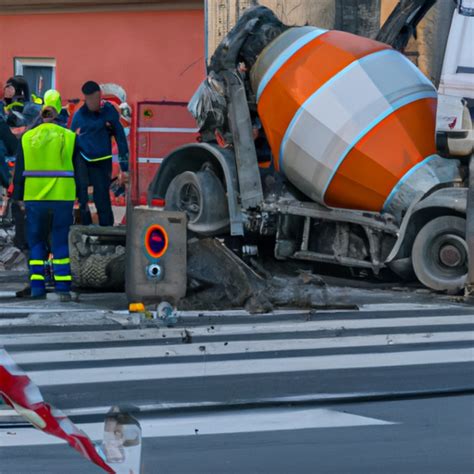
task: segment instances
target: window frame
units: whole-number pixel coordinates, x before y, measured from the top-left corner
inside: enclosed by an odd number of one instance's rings
[[[56,59],[44,57],[45,58],[27,57],[14,57],[14,75],[23,75],[23,69],[25,66],[38,67],[50,67],[52,70],[52,81],[51,88],[54,89],[56,88]]]

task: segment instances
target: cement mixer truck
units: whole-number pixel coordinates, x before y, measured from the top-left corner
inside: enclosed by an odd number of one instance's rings
[[[157,198],[165,199],[166,209],[185,212],[188,217],[188,231],[198,235],[231,237],[242,244],[271,245],[274,256],[280,260],[292,259],[341,265],[378,273],[387,267],[404,279],[415,277],[427,287],[439,291],[457,292],[464,287],[468,268],[468,251],[465,237],[468,159],[473,150],[472,120],[467,102],[460,97],[442,99],[443,110],[437,109],[438,93],[434,86],[406,57],[386,43],[338,31],[329,31],[310,26],[292,27],[285,25],[266,7],[254,7],[245,12],[211,58],[206,79],[190,102],[190,109],[199,124],[202,141],[181,147],[166,157],[149,189],[149,202]],[[473,10],[466,1],[458,4],[453,22],[462,23],[459,50],[464,43],[463,64],[455,65],[472,86],[474,66],[472,60]],[[401,10],[393,21],[402,22],[405,32],[410,29],[410,21],[420,21],[422,8],[418,4],[414,11]],[[444,125],[437,132],[437,115]]]
[[[400,0],[374,40],[339,31],[327,31],[313,26],[287,27],[266,7],[248,9],[217,48],[208,65],[208,75],[188,105],[199,126],[200,140],[176,149],[164,159],[148,190],[148,207],[154,210],[156,203],[166,201],[166,209],[186,213],[190,235],[222,237],[236,253],[271,252],[279,261],[298,260],[346,267],[358,274],[393,272],[404,280],[417,280],[436,291],[459,292],[465,285],[469,267],[468,287],[474,289],[474,264],[468,265],[468,254],[474,254],[474,217],[466,208],[474,209],[474,172],[468,173],[473,148],[472,109],[474,98],[474,0],[443,3],[444,17],[452,23],[438,43],[443,45],[436,57],[444,59],[440,80],[434,75],[439,91],[402,53],[417,25],[437,0]],[[127,226],[104,228],[73,227],[70,234],[71,269],[76,286],[92,288],[123,288],[125,276],[143,275],[141,263],[125,257],[125,244],[137,237],[154,269],[158,268],[160,259],[145,251],[143,230],[127,220]],[[160,278],[146,274],[154,292],[159,292]],[[140,181],[131,173],[132,187]],[[466,223],[473,230],[466,235]]]

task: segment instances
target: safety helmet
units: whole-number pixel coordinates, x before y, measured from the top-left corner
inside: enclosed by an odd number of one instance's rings
[[[44,96],[44,101],[43,109],[50,107],[56,110],[57,113],[60,114],[62,107],[61,98],[60,93],[56,90],[52,89],[47,91],[46,92]]]

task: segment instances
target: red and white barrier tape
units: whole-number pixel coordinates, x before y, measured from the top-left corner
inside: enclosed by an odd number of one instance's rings
[[[75,426],[67,416],[44,401],[39,389],[19,366],[13,360],[4,349],[0,349],[0,394],[8,405],[15,409],[18,413],[36,428],[46,433],[62,439],[86,458],[100,467],[106,472],[113,474],[115,472],[105,461],[99,452],[100,448],[82,431]]]

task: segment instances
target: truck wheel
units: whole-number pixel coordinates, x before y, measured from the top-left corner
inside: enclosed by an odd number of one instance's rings
[[[465,237],[466,222],[464,218],[453,216],[441,216],[427,223],[420,231],[414,241],[412,252],[412,260],[415,273],[420,282],[429,288],[439,291],[446,291],[450,293],[458,292],[463,289],[467,277],[468,267],[468,252]]]
[[[209,236],[221,233],[229,226],[229,218],[227,200],[224,188],[221,182],[211,170],[206,169],[198,172],[192,172],[188,171],[178,175],[171,182],[167,190],[165,198],[165,210],[186,212],[188,218],[188,229],[193,232]]]
[[[88,289],[116,290],[123,291],[125,278],[125,241],[126,231],[124,227],[72,226],[69,235],[69,250],[71,265],[71,271],[74,287]]]

